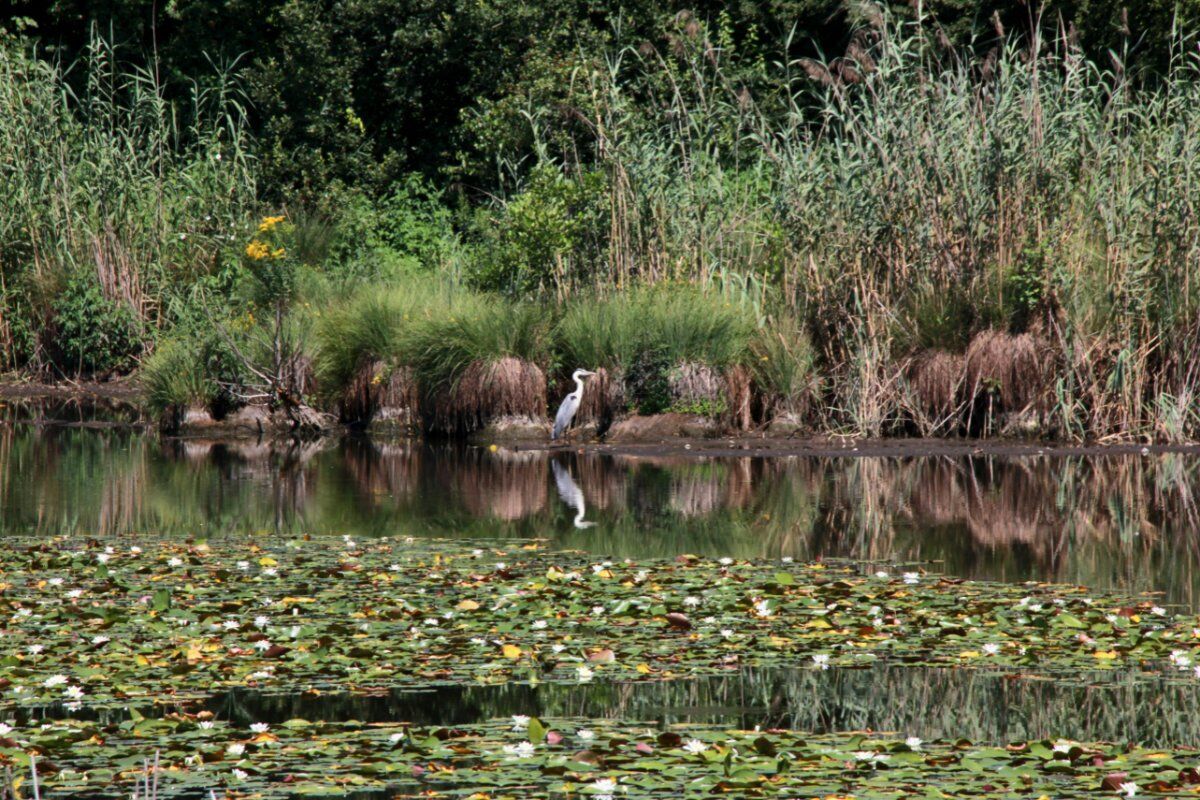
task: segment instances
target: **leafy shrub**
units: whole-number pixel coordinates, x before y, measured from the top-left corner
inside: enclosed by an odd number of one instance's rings
[[[52,308],[54,336],[48,347],[58,367],[73,374],[94,374],[130,368],[141,348],[140,339],[141,325],[132,311],[122,303],[106,298],[94,277],[78,274],[71,277],[54,302]]]
[[[483,289],[525,292],[562,286],[571,282],[587,282],[591,278],[583,267],[599,263],[608,231],[607,181],[602,172],[588,172],[574,178],[565,176],[553,167],[541,166],[534,171],[526,188],[503,206],[498,219],[485,220],[486,243],[472,265],[471,281]]]

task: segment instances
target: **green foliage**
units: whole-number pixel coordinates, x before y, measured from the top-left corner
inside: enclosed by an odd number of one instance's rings
[[[413,320],[402,341],[404,363],[412,366],[419,386],[427,393],[454,387],[465,369],[474,362],[491,362],[509,356],[536,364],[545,364],[549,354],[549,328],[541,308],[533,304],[509,302],[500,296],[463,292],[450,295],[448,303],[426,306]]]
[[[755,326],[752,309],[744,303],[730,300],[718,292],[684,285],[665,285],[656,287],[641,287],[603,297],[582,297],[569,305],[555,332],[566,364],[593,368],[601,366],[613,369],[632,368],[637,363],[642,371],[650,370],[652,365],[669,366],[691,361],[720,369],[744,359],[749,338]]]
[[[48,346],[54,351],[54,363],[76,375],[88,375],[128,369],[141,349],[140,324],[126,304],[106,298],[93,276],[75,275],[70,278],[61,294],[57,296],[52,307],[54,339]]]
[[[103,296],[118,298],[144,332],[171,321],[170,311],[194,281],[205,279],[243,222],[256,190],[237,91],[226,75],[216,74],[213,85],[171,104],[153,71],[124,67],[108,43],[92,37],[80,61],[70,70],[39,58],[26,41],[0,35],[0,164],[5,165],[0,203],[0,269],[8,309],[25,317],[0,330],[10,338],[0,348],[32,368],[88,371],[128,367],[137,348],[124,341],[131,322],[97,301],[81,274],[103,283]],[[69,338],[52,346],[56,332],[48,327],[61,317]],[[45,346],[28,350],[30,328]],[[102,332],[88,332],[92,323],[108,324]]]
[[[212,386],[200,349],[192,342],[182,339],[171,339],[161,343],[152,355],[146,359],[139,374],[145,403],[151,412],[160,413],[171,408],[185,407],[192,404],[208,404],[213,393]]]
[[[439,285],[430,280],[410,280],[382,287],[367,287],[327,309],[318,320],[315,332],[316,354],[315,364],[320,385],[330,394],[336,394],[349,384],[357,370],[377,359],[393,366],[407,363],[410,327],[433,313],[433,309],[444,309],[450,306],[453,289]]]
[[[498,217],[489,226],[485,242],[472,267],[471,280],[481,288],[522,292],[569,287],[573,284],[590,282],[593,270],[598,271],[606,250],[605,238],[608,232],[607,184],[603,173],[589,172],[572,179],[547,165],[535,169],[525,189],[501,207]]]

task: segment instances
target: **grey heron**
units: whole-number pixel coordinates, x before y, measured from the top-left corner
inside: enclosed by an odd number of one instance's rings
[[[577,512],[573,522],[575,527],[579,529],[585,529],[596,525],[596,522],[586,521],[582,518],[586,515],[586,505],[582,491],[572,478],[568,470],[561,465],[557,460],[552,460],[551,465],[559,495],[566,504],[576,509]]]
[[[565,397],[557,413],[552,432],[552,440],[557,440],[570,425],[581,403],[584,387],[583,378],[596,373],[582,369],[578,369],[571,375],[576,384],[576,389]]]

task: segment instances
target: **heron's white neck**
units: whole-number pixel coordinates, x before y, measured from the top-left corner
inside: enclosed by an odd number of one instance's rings
[[[580,399],[582,399],[583,390],[584,388],[583,377],[577,372],[573,375],[576,385],[576,392]]]

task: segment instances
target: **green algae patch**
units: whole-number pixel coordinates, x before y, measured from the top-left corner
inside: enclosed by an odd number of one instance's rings
[[[41,780],[52,796],[118,796],[118,788],[143,778],[154,763],[160,797],[191,796],[263,797],[331,796],[353,791],[376,791],[387,797],[560,798],[572,797],[643,798],[732,796],[743,797],[904,798],[913,797],[1082,798],[1100,795],[1193,794],[1200,783],[1200,756],[1193,750],[1158,750],[1101,743],[1044,740],[997,746],[977,745],[964,740],[929,742],[906,736],[855,733],[815,736],[789,731],[748,731],[696,726],[653,729],[643,725],[572,719],[513,719],[460,727],[410,727],[403,724],[321,723],[293,720],[281,725],[237,728],[200,716],[176,715],[101,726],[71,720],[2,731],[0,754],[27,768],[27,752],[37,752]]]
[[[59,540],[24,548],[13,541],[0,556],[0,688],[5,706],[63,705],[68,712],[85,707],[177,702],[243,686],[270,692],[339,691],[366,693],[433,685],[508,682],[667,681],[766,665],[818,669],[888,663],[995,669],[1052,676],[1115,668],[1163,671],[1181,680],[1195,680],[1200,620],[1156,607],[1151,601],[1090,593],[1080,587],[969,582],[912,572],[868,572],[850,565],[735,562],[695,558],[615,563],[527,543],[500,550],[449,541],[297,539],[256,543],[232,540],[113,549]]]

